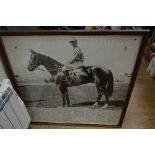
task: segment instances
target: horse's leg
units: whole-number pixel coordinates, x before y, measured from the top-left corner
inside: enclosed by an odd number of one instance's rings
[[[63,103],[63,107],[66,105],[65,96],[64,94],[61,94]]]
[[[70,106],[70,102],[68,93],[68,89],[65,94],[65,96],[67,103],[68,108]]]
[[[63,107],[66,105],[65,94],[64,88],[60,85],[59,84],[59,89],[61,93],[62,100],[63,104]]]
[[[109,97],[106,93],[104,93],[105,97],[105,103],[103,107],[102,108],[102,109],[106,109],[108,107]]]
[[[96,102],[92,107],[98,106],[98,105],[103,94],[103,92],[102,92],[98,94],[97,101]]]
[[[103,95],[103,91],[101,91],[100,86],[99,88],[98,84],[96,84],[98,95],[96,103],[91,107],[99,106],[98,105],[99,103],[101,98]]]
[[[68,108],[70,106],[70,102],[68,92],[67,85],[66,81],[65,84],[63,81],[59,86],[59,88],[61,92],[61,93],[63,104],[64,107],[66,105],[66,101],[67,103]]]

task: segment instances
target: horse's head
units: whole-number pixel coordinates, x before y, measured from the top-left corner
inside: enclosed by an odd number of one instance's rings
[[[31,49],[30,50],[30,54],[31,52],[30,59],[28,65],[28,70],[30,71],[34,71],[39,65],[38,57],[36,52]]]

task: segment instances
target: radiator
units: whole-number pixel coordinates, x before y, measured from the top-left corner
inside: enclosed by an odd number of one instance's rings
[[[4,79],[0,84],[0,128],[5,129],[24,129],[28,128],[28,127],[30,123],[30,117],[23,102],[17,94],[13,88],[9,80],[8,79]]]

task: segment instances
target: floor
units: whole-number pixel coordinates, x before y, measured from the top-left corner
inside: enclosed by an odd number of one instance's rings
[[[139,71],[135,85],[131,98],[129,104],[124,120],[122,127],[123,128],[155,128],[155,80],[154,80],[149,77],[147,72],[146,69],[148,65],[148,63],[147,62],[143,60]]]
[[[146,70],[148,63],[144,60],[143,60],[138,74],[137,78],[132,95],[127,110],[122,127],[122,128],[126,129],[135,128],[155,128],[155,80],[151,79],[148,75],[147,71]],[[39,124],[38,125],[34,124],[30,124],[30,128],[33,129],[44,129],[44,128],[48,129],[67,128],[82,128],[84,127],[66,126],[47,125],[43,125]],[[86,127],[89,128],[91,127]]]

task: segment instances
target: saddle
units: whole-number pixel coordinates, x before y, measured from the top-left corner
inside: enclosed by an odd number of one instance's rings
[[[84,66],[80,66],[80,67],[73,69],[68,69],[64,71],[65,77],[64,79],[68,81],[72,82],[73,80],[74,79],[81,74],[82,71],[86,76],[88,75],[87,68],[89,67]]]

